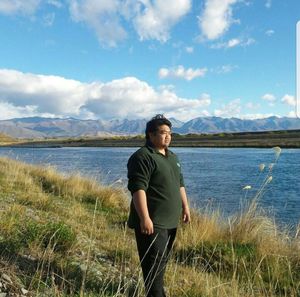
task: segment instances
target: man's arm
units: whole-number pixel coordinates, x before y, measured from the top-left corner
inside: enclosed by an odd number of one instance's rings
[[[183,222],[185,223],[189,223],[191,220],[190,210],[189,207],[186,192],[184,187],[180,187],[180,193],[182,201],[182,214]]]
[[[136,210],[140,219],[140,222],[141,232],[148,235],[153,234],[154,230],[153,225],[153,223],[149,215],[148,209],[147,202],[146,194],[144,190],[139,190],[133,193],[133,202]]]

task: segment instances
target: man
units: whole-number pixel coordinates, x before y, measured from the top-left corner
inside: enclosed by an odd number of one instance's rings
[[[176,155],[168,149],[171,141],[171,122],[162,115],[157,115],[146,124],[146,144],[132,155],[128,162],[128,188],[132,194],[132,198],[128,222],[128,226],[135,229],[135,233],[139,256],[141,263],[145,285],[146,297],[161,297],[166,296],[163,287],[163,281],[166,264],[174,241],[179,220],[181,215],[185,223],[190,222],[190,212],[189,208],[179,161]]]

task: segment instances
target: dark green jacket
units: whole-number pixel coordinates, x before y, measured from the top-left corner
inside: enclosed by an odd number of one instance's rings
[[[177,227],[181,215],[182,207],[182,202],[180,194],[180,187],[184,187],[184,183],[179,162],[177,156],[168,149],[166,156],[160,153],[150,146],[144,146],[134,153],[130,158],[127,165],[128,169],[128,188],[131,194],[139,190],[144,190],[146,193],[148,209],[150,217],[155,227],[170,229]],[[131,228],[135,228],[140,226],[140,221],[134,206],[133,201],[131,201],[128,225]]]

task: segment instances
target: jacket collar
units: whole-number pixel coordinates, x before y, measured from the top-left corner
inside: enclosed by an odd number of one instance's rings
[[[164,156],[163,154],[160,153],[157,149],[150,145],[152,144],[148,143],[144,146],[147,147],[150,152],[153,153],[159,154]],[[167,147],[165,150],[166,151],[166,155],[165,156],[167,156],[169,155],[169,151]]]

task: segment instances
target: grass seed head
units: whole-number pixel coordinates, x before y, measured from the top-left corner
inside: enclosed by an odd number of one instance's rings
[[[250,190],[252,187],[249,185],[248,185],[244,187],[243,190]]]
[[[278,158],[281,152],[281,148],[278,146],[274,147],[273,148],[276,158]]]
[[[266,165],[262,163],[262,164],[259,165],[259,170],[262,172],[264,170],[265,166]]]

